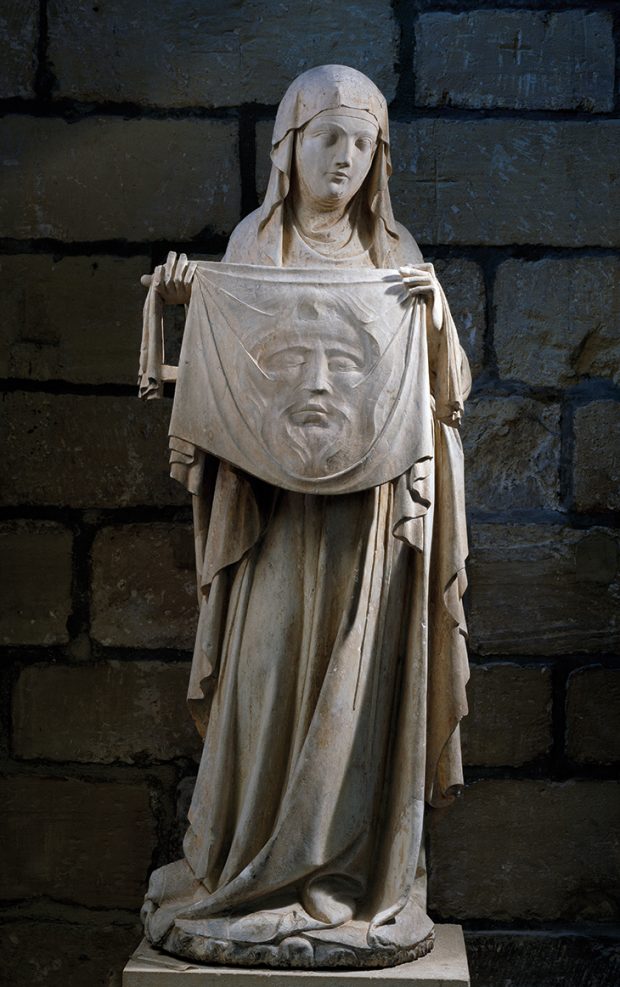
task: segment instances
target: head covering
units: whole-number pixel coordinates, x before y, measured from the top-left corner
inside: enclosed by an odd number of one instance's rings
[[[260,211],[258,238],[263,250],[278,267],[282,263],[283,205],[289,192],[295,145],[295,134],[320,112],[327,110],[347,109],[369,113],[375,120],[379,129],[377,146],[371,168],[359,194],[365,194],[373,228],[372,249],[377,266],[383,266],[382,260],[393,250],[399,239],[389,197],[388,180],[392,170],[390,157],[388,113],[386,100],[372,81],[355,69],[339,65],[326,65],[314,68],[297,77],[286,92],[279,106],[273,133],[271,154],[272,168],[266,195]]]

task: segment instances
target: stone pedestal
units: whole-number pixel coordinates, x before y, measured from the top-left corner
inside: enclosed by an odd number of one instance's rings
[[[143,941],[129,961],[123,972],[123,987],[316,987],[365,987],[375,982],[383,987],[404,987],[409,984],[424,987],[470,987],[470,982],[464,941],[461,927],[454,925],[437,925],[435,929],[436,939],[433,951],[419,960],[388,969],[376,970],[320,970],[306,971],[300,970],[252,969],[216,966],[198,966],[158,953]]]

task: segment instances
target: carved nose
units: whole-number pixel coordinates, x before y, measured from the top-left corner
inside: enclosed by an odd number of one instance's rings
[[[341,167],[350,167],[352,162],[352,141],[348,139],[343,139],[340,143],[337,150],[337,165]]]
[[[329,377],[327,363],[326,359],[317,359],[311,369],[311,373],[309,377],[309,388],[312,393],[326,393],[330,388]]]

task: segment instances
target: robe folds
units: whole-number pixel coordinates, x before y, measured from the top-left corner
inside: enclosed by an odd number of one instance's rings
[[[471,380],[443,292],[441,329],[429,334],[424,301],[409,302],[402,335],[373,329],[368,318],[362,331],[370,334],[368,365],[356,367],[361,382],[372,389],[350,414],[350,431],[337,432],[328,457],[291,458],[286,429],[274,436],[260,430],[270,408],[256,399],[250,373],[258,373],[258,389],[281,357],[260,366],[267,350],[254,347],[253,328],[224,305],[216,322],[217,288],[248,302],[234,278],[269,281],[265,268],[231,264],[198,266],[182,351],[170,433],[171,472],[193,495],[200,614],[188,694],[189,708],[205,741],[181,860],[153,872],[143,912],[148,940],[165,948],[175,933],[242,944],[277,944],[294,935],[343,946],[408,948],[429,937],[433,926],[427,916],[423,835],[424,805],[445,806],[463,784],[458,724],[467,711],[465,686],[468,676],[463,608],[467,548],[463,494],[463,457],[458,425]],[[359,283],[383,291],[398,272],[374,270],[294,272],[280,268],[266,295],[289,283],[324,282],[332,293]],[[274,316],[263,296],[251,296],[259,319]],[[159,386],[147,357],[143,359],[144,384]],[[369,427],[368,395],[384,394]],[[243,364],[225,356],[232,345]],[[320,304],[309,312],[320,323]],[[372,373],[380,373],[373,392]]]

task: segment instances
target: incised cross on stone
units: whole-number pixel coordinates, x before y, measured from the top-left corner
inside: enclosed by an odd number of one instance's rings
[[[433,188],[433,198],[434,220],[435,236],[438,232],[438,204],[439,190],[457,184],[457,181],[449,178],[440,176],[440,169],[436,154],[433,161],[431,177],[425,179],[423,178],[416,180],[416,185],[431,185]]]
[[[522,64],[522,60],[521,56],[523,51],[532,51],[531,47],[523,44],[522,30],[518,29],[515,34],[513,41],[510,44],[506,43],[499,45],[499,51],[508,51],[513,53],[515,64],[520,65]]]

